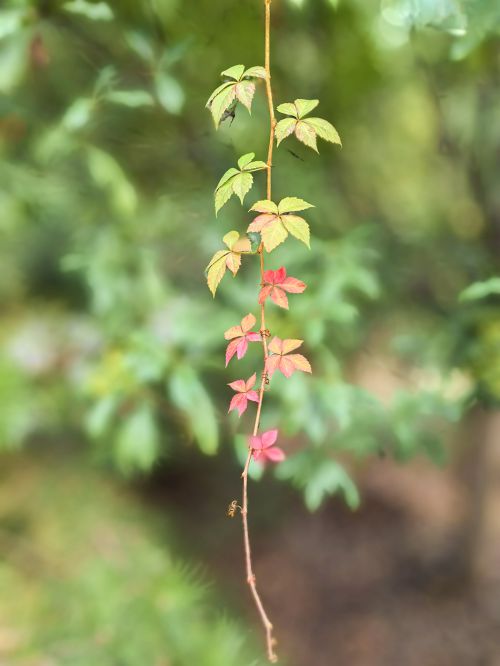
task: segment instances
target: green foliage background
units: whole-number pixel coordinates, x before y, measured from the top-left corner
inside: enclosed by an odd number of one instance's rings
[[[257,160],[265,156],[268,120],[262,86],[258,87],[252,118],[241,108],[232,124],[224,123],[216,136],[205,102],[223,69],[238,62],[262,65],[262,9],[256,0],[185,3],[177,0],[101,2],[7,0],[0,12],[0,295],[2,306],[0,377],[0,447],[13,450],[38,433],[84,432],[96,460],[130,475],[168,464],[193,442],[203,454],[244,455],[248,422],[226,417],[229,381],[252,374],[254,356],[225,371],[223,331],[256,308],[257,264],[249,258],[235,281],[226,276],[214,302],[204,283],[203,268],[228,230],[244,229],[249,217],[233,198],[215,220],[212,192],[221,175],[243,154],[255,150]],[[292,300],[290,314],[269,308],[269,328],[283,337],[304,338],[315,375],[275,380],[265,408],[263,427],[278,426],[291,456],[275,473],[302,490],[309,509],[317,508],[327,495],[340,490],[351,507],[360,501],[349,472],[361,457],[382,452],[404,459],[423,451],[441,461],[446,427],[477,402],[497,404],[500,396],[500,319],[498,307],[498,245],[500,238],[498,139],[500,135],[498,39],[500,12],[494,0],[386,0],[380,4],[356,0],[281,0],[273,10],[273,82],[277,103],[298,97],[321,99],[320,115],[333,122],[343,138],[342,151],[322,144],[319,157],[289,138],[275,154],[275,192],[303,197],[317,206],[309,216],[314,238],[311,253],[291,241],[273,253],[273,269],[285,263],[290,273],[309,284],[305,294]],[[391,387],[387,400],[362,382],[360,367],[373,361],[385,368]],[[255,174],[254,199],[264,196],[263,175]]]

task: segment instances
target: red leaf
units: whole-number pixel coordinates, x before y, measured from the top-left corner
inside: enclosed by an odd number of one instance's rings
[[[305,283],[293,277],[287,277],[286,268],[282,267],[275,271],[269,270],[264,272],[263,279],[264,286],[261,289],[259,297],[259,303],[263,303],[266,298],[270,297],[273,302],[279,306],[288,309],[288,299],[285,292],[294,293],[302,293],[306,288]]]

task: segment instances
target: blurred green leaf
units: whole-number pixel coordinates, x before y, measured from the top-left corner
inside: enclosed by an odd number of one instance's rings
[[[470,301],[482,299],[494,295],[500,295],[500,277],[494,277],[482,282],[477,282],[470,285],[460,293],[459,298],[460,301]]]
[[[65,10],[75,14],[78,14],[92,20],[103,21],[111,21],[114,17],[113,12],[107,3],[103,2],[88,2],[85,0],[72,0],[69,2],[65,2],[63,6]]]
[[[217,451],[219,440],[217,420],[213,404],[209,394],[193,369],[185,364],[179,364],[172,369],[168,382],[170,396],[173,403],[185,416],[189,428],[203,453],[212,455]]]
[[[117,464],[123,473],[129,474],[137,470],[145,472],[150,470],[157,460],[160,448],[159,433],[152,407],[147,402],[132,408],[132,413],[123,416],[116,435],[115,449]]]

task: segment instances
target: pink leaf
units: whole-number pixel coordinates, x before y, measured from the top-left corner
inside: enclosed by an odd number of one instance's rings
[[[261,232],[263,228],[273,222],[279,216],[271,214],[261,214],[254,219],[249,225],[247,230],[253,232]]]
[[[269,344],[268,349],[275,354],[282,354],[282,340],[276,336],[275,336]]]
[[[226,367],[231,359],[234,355],[236,353],[240,338],[237,338],[233,340],[228,344],[226,351],[225,361]]]
[[[246,383],[243,379],[240,379],[232,382],[228,384],[232,389],[238,392],[247,392]]]
[[[303,340],[293,339],[282,340],[275,336],[268,346],[268,348],[273,354],[266,359],[265,368],[270,377],[279,369],[287,379],[297,370],[305,372],[312,372],[309,362],[302,354],[288,354],[302,345]]]
[[[280,462],[284,460],[286,456],[283,450],[279,447],[274,446],[279,432],[276,429],[264,432],[261,436],[251,436],[249,439],[249,445],[252,450],[252,454],[255,461],[265,463],[266,460],[273,462]]]
[[[247,392],[247,399],[251,401],[258,402],[259,402],[259,395],[256,391],[252,390],[251,390]]]
[[[240,417],[246,411],[247,407],[247,401],[248,399],[246,393],[238,393],[232,398],[228,412],[233,410],[237,410]]]
[[[263,452],[266,458],[272,462],[276,463],[281,462],[285,460],[286,456],[283,450],[279,447],[273,447],[268,449]]]
[[[245,382],[245,391],[249,391],[254,387],[256,380],[256,373],[252,373],[254,374]]]
[[[237,353],[237,357],[239,360],[244,357],[248,348],[248,342],[246,336],[239,339],[236,349]]]
[[[302,293],[307,287],[304,282],[292,277],[288,277],[280,283],[281,288],[290,293]]]
[[[266,360],[265,367],[268,374],[271,379],[276,370],[278,370],[281,358],[281,355],[275,355],[269,356]]]
[[[251,342],[257,342],[261,340],[261,336],[260,333],[254,332],[250,332],[245,335],[246,339]]]
[[[273,285],[268,285],[263,287],[262,287],[260,292],[259,294],[259,298],[258,300],[259,304],[262,304],[270,294],[273,289]]]
[[[264,432],[261,437],[262,448],[267,448],[271,446],[276,442],[278,435],[278,429],[274,429]]]
[[[283,290],[278,287],[272,287],[270,296],[272,301],[277,305],[283,308],[287,309],[289,308],[288,301],[286,294]]]
[[[278,368],[287,379],[295,372],[295,367],[293,361],[289,358],[283,355],[280,360]]]

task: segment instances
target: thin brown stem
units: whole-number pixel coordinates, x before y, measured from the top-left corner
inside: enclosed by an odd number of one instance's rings
[[[242,475],[243,485],[243,495],[241,512],[243,527],[246,570],[248,584],[265,630],[268,660],[272,663],[278,662],[278,658],[274,650],[276,642],[273,636],[273,626],[265,610],[256,586],[256,579],[253,569],[248,523],[248,470],[252,457],[253,451],[250,447]],[[265,0],[265,50],[266,90],[270,119],[270,132],[267,162],[267,198],[271,200],[272,192],[272,164],[276,122],[275,117],[271,81],[270,58],[270,40],[271,0]],[[264,364],[260,386],[259,397],[253,431],[253,435],[256,436],[259,428],[265,389],[268,378],[266,370],[266,362],[268,357],[267,334],[265,316],[265,305],[263,302],[260,307],[260,329],[262,341]],[[261,284],[264,284],[264,248],[262,242],[258,251],[260,259],[260,270]]]

